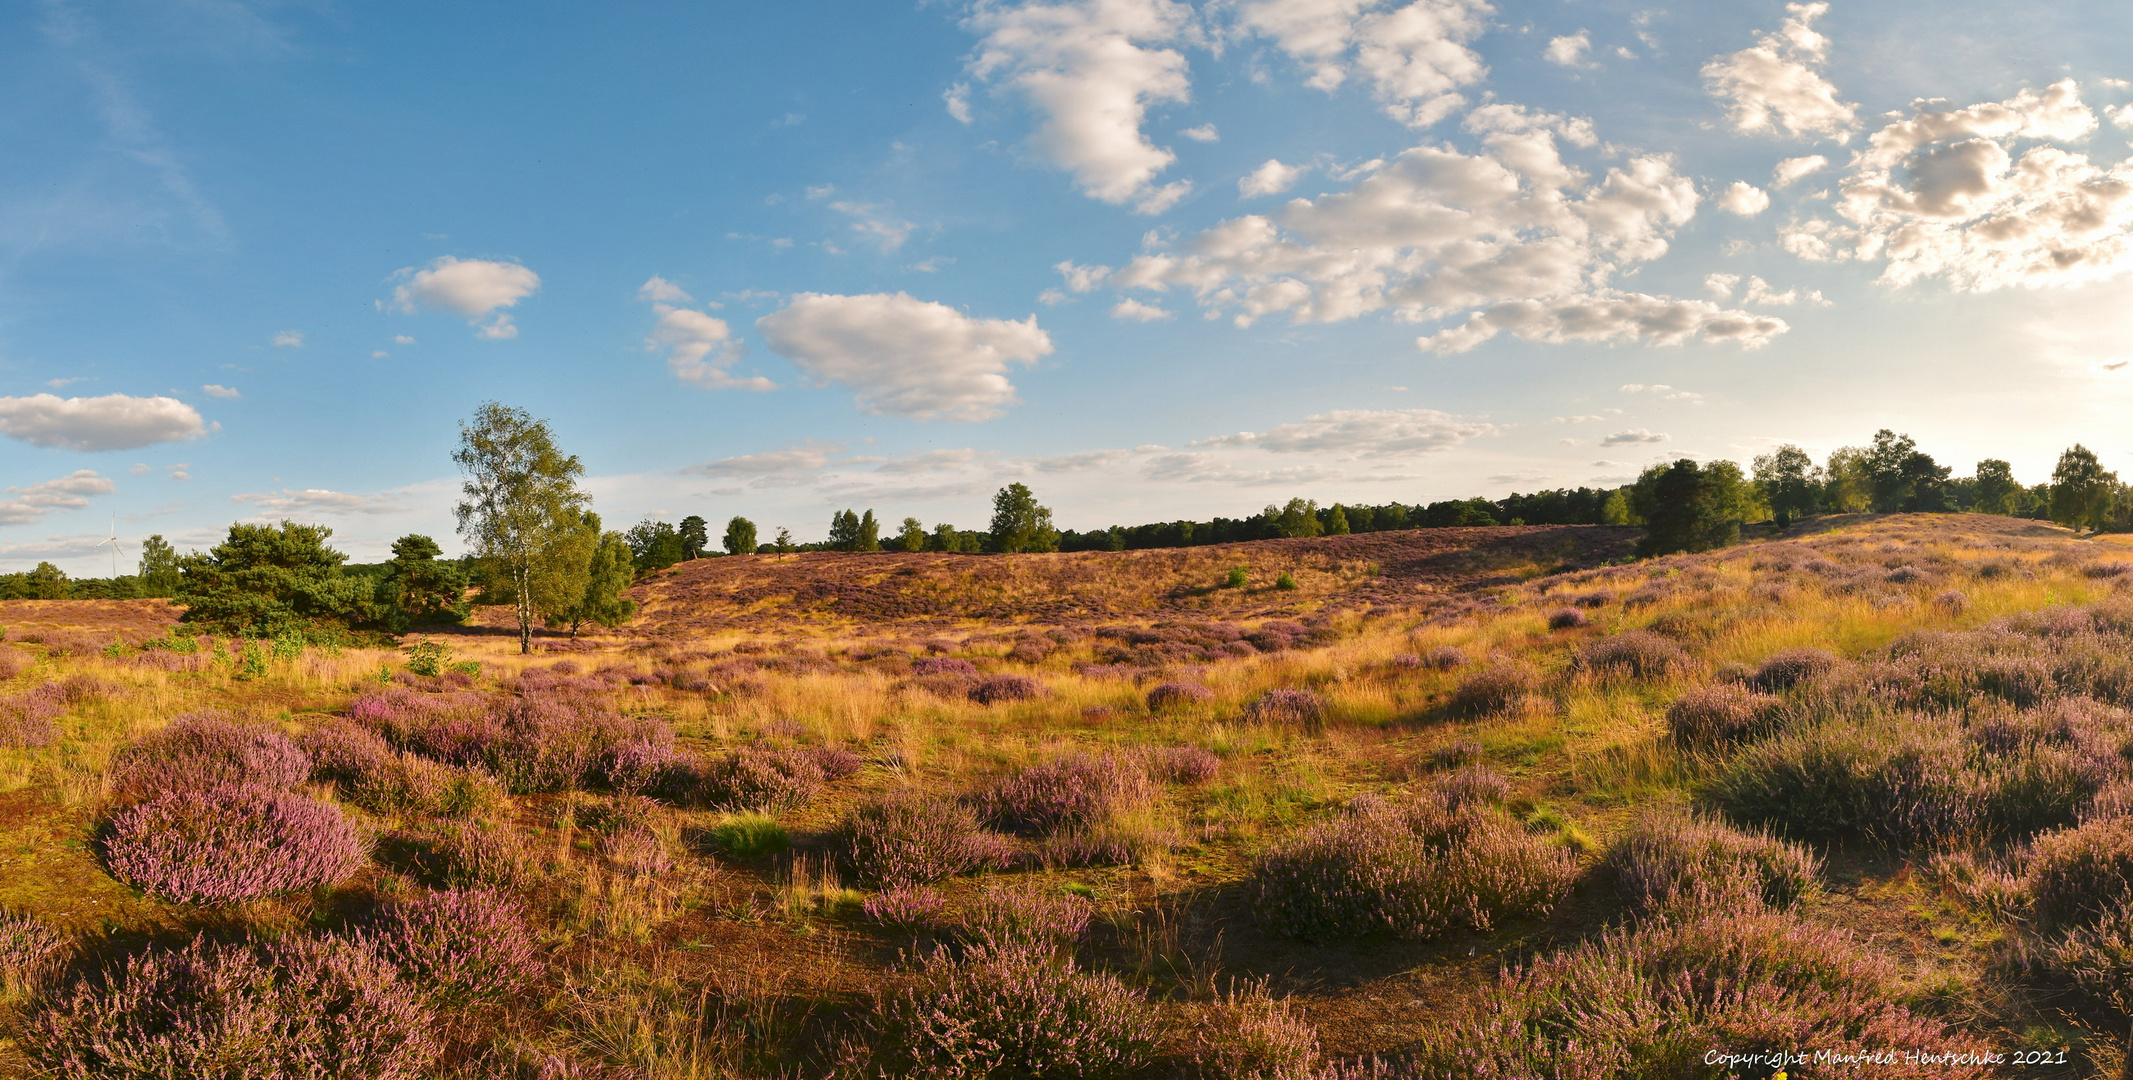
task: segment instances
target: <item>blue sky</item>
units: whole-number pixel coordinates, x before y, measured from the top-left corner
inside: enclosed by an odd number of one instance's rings
[[[1029,482],[1068,528],[1229,513],[1289,498],[1407,502],[1613,482],[1667,456],[1748,459],[1788,440],[1820,454],[1894,426],[1960,471],[1995,455],[2032,483],[2077,439],[2124,468],[2133,233],[2131,9],[2106,3],[1621,4],[1589,0],[1126,0],[895,4],[367,4],[123,0],[8,5],[0,38],[0,569],[50,559],[75,574],[109,573],[105,529],[205,548],[235,519],[321,521],[360,560],[410,531],[452,538],[455,424],[491,397],[548,418],[611,523],[738,514],[815,539],[844,506],[981,528],[995,488]]]

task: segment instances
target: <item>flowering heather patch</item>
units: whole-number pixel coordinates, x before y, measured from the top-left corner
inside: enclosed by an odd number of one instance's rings
[[[1059,948],[1069,948],[1083,937],[1095,913],[1095,905],[1081,896],[1057,892],[1047,892],[1031,886],[1002,886],[985,890],[964,916],[963,924],[973,940],[993,953],[1029,949],[1048,951]]]
[[[1461,666],[1467,661],[1463,651],[1453,645],[1436,646],[1423,656],[1425,665],[1436,670],[1450,670]]]
[[[540,696],[508,700],[502,712],[503,739],[488,749],[486,765],[515,793],[522,794],[570,790],[582,786],[596,775],[596,767],[616,744],[649,736],[660,729],[656,722],[630,720],[605,710],[557,698]]]
[[[2051,964],[2085,992],[2123,1012],[2133,1012],[2133,903],[2122,898],[2107,906],[2092,922],[2071,929],[2048,946]]]
[[[1427,767],[1433,770],[1448,770],[1480,762],[1484,755],[1484,748],[1479,741],[1471,739],[1460,739],[1435,748],[1431,751],[1426,760]]]
[[[874,1028],[882,1059],[894,1075],[952,1077],[1012,1077],[1030,1080],[1094,1080],[1131,1074],[1145,1066],[1154,1051],[1150,1035],[1157,1019],[1143,997],[1111,976],[1079,969],[1071,958],[1057,959],[1036,950],[993,951],[978,946],[957,957],[938,951],[924,958],[914,984],[889,992],[878,1002]]]
[[[854,807],[834,830],[833,838],[842,866],[861,885],[885,890],[929,884],[990,864],[998,865],[1003,853],[1001,839],[981,831],[974,812],[949,798],[901,792],[871,798]]]
[[[1560,630],[1580,628],[1589,624],[1590,620],[1584,612],[1576,608],[1565,608],[1550,613],[1546,622],[1550,630]]]
[[[1820,859],[1803,847],[1767,836],[1747,833],[1676,810],[1643,813],[1608,851],[1603,863],[1622,902],[1632,916],[1747,910],[1746,905],[1788,906],[1819,887]]]
[[[936,925],[946,906],[946,900],[937,890],[926,887],[904,887],[880,892],[862,901],[860,910],[870,920],[885,925],[908,929],[919,929]]]
[[[1400,670],[1419,670],[1425,666],[1423,658],[1419,654],[1403,653],[1394,655],[1391,661],[1391,666]]]
[[[1023,770],[974,797],[973,801],[987,825],[1028,836],[1046,836],[1103,822],[1118,812],[1148,803],[1154,797],[1145,768],[1137,762],[1116,756],[1075,754]]]
[[[1777,711],[1782,702],[1773,695],[1759,693],[1739,685],[1721,683],[1693,689],[1669,706],[1666,719],[1670,734],[1678,745],[1689,748],[1727,747],[1773,733],[1779,721]]]
[[[606,836],[634,829],[649,829],[663,818],[661,805],[651,799],[640,796],[617,796],[606,798],[580,797],[580,801],[571,805],[571,820],[574,825],[596,835]]]
[[[912,674],[916,676],[960,675],[975,676],[979,673],[974,663],[966,659],[950,657],[929,657],[916,660],[911,664]]]
[[[1035,700],[1043,694],[1043,686],[1036,680],[1027,676],[1013,675],[996,675],[982,680],[968,692],[969,699],[979,704],[988,705],[1010,702]]]
[[[1161,782],[1191,785],[1202,784],[1214,778],[1220,770],[1221,759],[1212,752],[1197,746],[1154,747],[1142,752],[1142,758],[1149,776]]]
[[[1324,699],[1313,691],[1301,689],[1271,689],[1245,707],[1244,717],[1253,722],[1297,724],[1309,728],[1315,728],[1323,722],[1327,709]]]
[[[106,865],[122,881],[168,900],[203,904],[226,903],[333,884],[349,876],[366,859],[366,843],[337,807],[288,793],[245,787],[226,787],[204,791],[180,790],[118,812],[98,839]]]
[[[303,734],[297,744],[310,757],[312,782],[333,784],[349,792],[373,775],[392,766],[395,753],[385,739],[370,728],[342,720]]]
[[[811,752],[816,765],[822,773],[825,779],[832,782],[849,778],[860,773],[864,763],[860,756],[847,747],[818,747]]]
[[[442,1005],[510,995],[526,986],[540,971],[533,934],[520,903],[501,892],[481,890],[445,890],[402,901],[387,908],[364,941]]]
[[[534,874],[533,862],[521,839],[507,826],[465,822],[453,822],[442,825],[428,840],[435,857],[434,877],[447,885],[514,889],[524,887]]]
[[[1467,1080],[1474,1077],[1669,1076],[1706,1074],[1702,1056],[1714,1047],[1762,1047],[1773,1037],[1787,1046],[1885,1048],[1953,1054],[1989,1052],[1991,1048],[1898,1006],[1896,967],[1843,933],[1761,911],[1682,922],[1659,922],[1538,960],[1507,977],[1449,1022],[1422,1027],[1420,1042],[1390,1074],[1403,1080]],[[1993,1076],[1990,1066],[1898,1057],[1873,1069],[1873,1075],[1916,1080]]]
[[[1584,648],[1578,655],[1579,666],[1597,673],[1647,679],[1661,677],[1687,667],[1691,661],[1678,643],[1664,636],[1648,631],[1630,630],[1601,639]]]
[[[1308,1020],[1271,995],[1265,981],[1254,981],[1230,988],[1199,1009],[1190,1023],[1191,1043],[1187,1056],[1200,1080],[1335,1080],[1334,1075],[1325,1071],[1317,1030]]]
[[[1159,713],[1183,709],[1213,701],[1216,697],[1211,690],[1196,683],[1177,681],[1165,681],[1152,688],[1147,694],[1145,699],[1147,708],[1152,712]]]
[[[679,775],[688,769],[688,757],[674,745],[670,730],[617,742],[601,757],[597,770],[598,779],[610,790],[620,794],[642,795],[669,794],[677,787],[690,782]]]
[[[56,721],[64,712],[66,700],[57,683],[48,683],[16,694],[0,696],[0,748],[24,748],[45,746],[57,739],[59,732]]]
[[[194,795],[225,786],[241,785],[286,791],[304,783],[312,768],[305,752],[281,732],[259,725],[238,723],[216,714],[203,713],[181,717],[116,754],[107,775],[114,796],[122,801],[149,799],[167,792]]]
[[[348,790],[349,802],[379,814],[410,813],[459,817],[474,817],[497,813],[509,806],[508,795],[500,781],[480,769],[455,768],[410,754],[396,753],[379,767],[366,774]]]
[[[388,962],[366,949],[339,939],[293,936],[276,942],[219,944],[202,937],[181,950],[143,952],[97,978],[85,980],[38,1009],[23,1027],[22,1047],[34,1062],[62,1078],[244,1078],[248,1080],[318,1080],[325,1077],[362,1077],[366,1080],[424,1080],[439,1050],[430,1032],[432,1020],[413,987],[402,982]]]
[[[1500,804],[1511,795],[1511,784],[1503,774],[1484,765],[1472,764],[1448,773],[1438,778],[1429,792],[1455,811],[1465,808]]]
[[[0,909],[0,1001],[28,998],[38,993],[64,961],[69,948],[68,940],[32,917]]]
[[[1403,808],[1367,804],[1345,818],[1311,828],[1260,857],[1254,868],[1254,904],[1261,923],[1275,933],[1307,940],[1331,940],[1385,933],[1403,937],[1431,938],[1459,926],[1487,929],[1499,918],[1544,913],[1567,890],[1577,871],[1572,857],[1497,811],[1468,806],[1454,810],[1440,800],[1426,799]]]
[[[0,648],[0,681],[13,679],[34,665],[35,657],[18,649],[8,648]]]
[[[2088,925],[2116,908],[2133,902],[2133,817],[2092,821],[2079,827],[2039,836],[2034,843],[2026,882],[2038,920],[2050,928]]]
[[[783,812],[806,806],[819,794],[826,780],[816,757],[803,751],[765,749],[748,746],[705,764],[693,801],[709,807],[731,811]]]
[[[1513,712],[1539,691],[1539,677],[1527,666],[1510,662],[1497,662],[1465,678],[1451,695],[1450,706],[1457,713],[1469,716],[1485,716]]]

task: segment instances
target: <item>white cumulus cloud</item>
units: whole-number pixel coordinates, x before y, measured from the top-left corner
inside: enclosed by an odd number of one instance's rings
[[[1856,106],[1839,100],[1836,89],[1818,70],[1827,58],[1829,39],[1813,28],[1814,21],[1829,11],[1828,2],[1787,4],[1788,15],[1778,31],[1761,35],[1753,47],[1709,60],[1701,72],[1710,93],[1728,106],[1728,120],[1736,130],[1746,133],[1776,133],[1780,128],[1793,137],[1824,136],[1845,140],[1856,125]]]
[[[1589,31],[1581,30],[1573,35],[1565,35],[1552,38],[1544,51],[1544,56],[1549,62],[1566,67],[1581,67],[1592,66],[1589,57],[1591,43]]]
[[[1459,90],[1482,80],[1488,74],[1484,62],[1468,45],[1485,31],[1493,7],[1484,0],[1337,0],[1245,0],[1235,6],[1238,33],[1271,39],[1308,71],[1307,84],[1330,92],[1354,76],[1366,80],[1389,115],[1404,123],[1422,128],[1436,123],[1466,104]]]
[[[1884,263],[1881,280],[1894,286],[1938,276],[1960,291],[1987,291],[2010,287],[2057,287],[2111,278],[2133,269],[2133,158],[2104,164],[2054,143],[2080,143],[2097,128],[2097,116],[2082,102],[2076,82],[2067,78],[2038,91],[2026,89],[2006,101],[1955,108],[1923,108],[1874,132],[1841,182],[1834,217],[1799,220],[1780,232],[1786,249],[1809,260]]]
[[[224,399],[233,399],[241,397],[241,393],[233,388],[217,384],[206,384],[201,387],[202,391],[213,397]]]
[[[973,76],[1016,88],[1043,118],[1032,138],[1037,151],[1052,163],[1072,174],[1083,193],[1109,204],[1131,204],[1142,213],[1160,213],[1190,192],[1189,181],[1157,186],[1155,178],[1175,160],[1175,153],[1151,142],[1141,128],[1151,105],[1188,102],[1190,95],[1188,63],[1177,49],[1161,47],[1181,40],[1194,20],[1190,6],[1171,0],[1071,0],[1031,3],[981,2],[965,26],[983,36],[970,66]]]
[[[1216,125],[1209,123],[1183,129],[1178,132],[1180,136],[1195,141],[1206,143],[1218,142],[1220,137]]]
[[[112,481],[93,470],[83,469],[62,477],[21,487],[9,487],[7,497],[0,499],[0,525],[20,525],[36,523],[54,511],[80,509],[89,505],[90,497],[114,492],[116,488]]]
[[[402,281],[394,288],[394,307],[404,312],[432,309],[450,311],[467,319],[471,323],[481,323],[478,336],[489,340],[516,337],[517,329],[508,315],[499,309],[512,307],[539,289],[540,279],[533,270],[515,263],[441,256],[422,268],[404,268],[394,275]]]
[[[1128,297],[1120,300],[1113,307],[1110,313],[1113,318],[1126,321],[1148,322],[1166,320],[1173,317],[1173,313],[1159,306],[1150,304]]]
[[[1347,190],[1290,202],[1277,212],[1229,219],[1167,250],[1161,239],[1107,280],[1119,290],[1189,290],[1208,313],[1231,313],[1240,327],[1277,312],[1297,323],[1342,321],[1385,309],[1404,321],[1429,321],[1470,314],[1465,325],[1421,340],[1427,349],[1463,352],[1505,329],[1530,340],[1624,340],[1638,336],[1669,345],[1693,337],[1756,344],[1787,328],[1782,321],[1720,310],[1706,303],[1614,291],[1611,279],[1665,253],[1675,229],[1692,219],[1700,197],[1665,155],[1627,155],[1597,179],[1563,159],[1562,143],[1589,149],[1598,143],[1589,123],[1501,104],[1474,109],[1464,124],[1486,147],[1472,155],[1435,142],[1415,147],[1372,170]]]
[[[21,397],[0,397],[0,434],[39,446],[89,451],[126,449],[197,438],[207,430],[198,412],[191,406],[170,397],[137,397],[119,394],[82,398],[61,398],[50,393]]]
[[[1767,192],[1743,181],[1736,181],[1716,198],[1716,203],[1720,209],[1744,217],[1752,217],[1767,209],[1771,201]]]
[[[928,420],[978,421],[994,418],[1019,400],[1006,372],[1011,363],[1032,363],[1054,349],[1033,315],[1023,321],[973,318],[943,304],[919,300],[901,292],[893,294],[834,295],[801,292],[786,308],[759,319],[756,324],[771,348],[820,381],[840,383],[856,391],[856,403],[865,411]]]
[[[1778,188],[1784,188],[1811,174],[1828,166],[1829,159],[1821,154],[1782,159],[1773,169],[1773,185]]]
[[[638,297],[653,300],[653,311],[660,319],[645,342],[648,347],[668,350],[668,367],[680,379],[708,389],[737,389],[764,391],[777,389],[776,384],[763,376],[735,377],[728,369],[742,357],[741,343],[733,339],[729,323],[703,312],[676,306],[677,302],[690,302],[694,299],[677,286],[656,275],[639,288]]]
[[[1276,159],[1270,159],[1238,181],[1241,196],[1248,198],[1277,194],[1288,190],[1311,167],[1307,165],[1287,165]]]
[[[1248,446],[1281,453],[1326,453],[1370,457],[1390,457],[1449,449],[1475,437],[1498,433],[1498,426],[1428,409],[1402,409],[1398,410],[1337,410],[1276,426],[1264,432],[1244,432],[1197,441],[1194,446]]]

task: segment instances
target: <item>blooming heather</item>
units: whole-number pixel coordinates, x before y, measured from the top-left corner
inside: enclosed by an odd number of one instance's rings
[[[203,904],[227,903],[334,884],[351,874],[366,858],[366,844],[337,807],[296,795],[246,786],[200,792],[178,791],[123,810],[110,820],[100,841],[107,867],[121,880],[167,900]]]

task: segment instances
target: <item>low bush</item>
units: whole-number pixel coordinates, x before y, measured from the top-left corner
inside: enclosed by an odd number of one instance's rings
[[[1034,700],[1042,695],[1043,687],[1037,680],[1026,676],[1014,675],[997,675],[983,679],[968,692],[969,700],[984,705]]]
[[[670,733],[663,732],[649,736],[622,740],[613,745],[602,757],[597,767],[597,779],[612,792],[631,795],[671,795],[675,788],[687,786],[694,778],[684,779],[681,774],[687,769],[688,757],[674,745]]]
[[[1081,896],[1044,890],[1026,885],[993,887],[984,891],[965,914],[962,925],[973,941],[995,952],[1020,949],[1047,950],[1070,947],[1083,937],[1095,912],[1095,905]]]
[[[312,782],[337,786],[344,792],[350,792],[372,775],[391,766],[395,755],[392,746],[372,728],[345,721],[338,721],[305,733],[298,741],[298,745],[310,758]]]
[[[2033,844],[2026,883],[2036,915],[2043,926],[2059,928],[2088,925],[2133,900],[2133,818],[2095,820],[2078,827],[2040,836]]]
[[[106,775],[114,798],[122,803],[152,799],[167,793],[197,794],[228,786],[247,786],[279,791],[290,791],[310,777],[311,763],[307,754],[285,734],[261,725],[239,723],[214,713],[184,716],[116,753]]]
[[[1484,765],[1472,764],[1442,775],[1432,785],[1429,794],[1445,803],[1447,807],[1455,811],[1472,806],[1483,806],[1499,804],[1509,797],[1511,790],[1509,780],[1501,773]]]
[[[38,994],[64,962],[69,946],[67,939],[34,918],[0,909],[0,1003],[25,999]]]
[[[818,795],[827,780],[815,756],[803,751],[763,749],[750,746],[705,764],[693,801],[712,808],[733,811],[784,812],[805,806]]]
[[[1513,662],[1496,662],[1469,676],[1460,683],[1451,696],[1450,705],[1454,712],[1468,716],[1491,716],[1516,711],[1538,692],[1540,684],[1538,675],[1530,668]]]
[[[2133,1013],[2133,903],[2123,898],[2105,907],[2091,922],[2070,929],[2048,945],[2051,965],[2083,991],[2124,1013]]]
[[[861,911],[869,919],[880,924],[908,929],[926,928],[936,925],[946,906],[946,899],[935,889],[924,887],[908,887],[888,890],[869,897],[861,903]]]
[[[1721,683],[1693,689],[1669,706],[1666,717],[1669,733],[1676,744],[1685,748],[1723,748],[1765,736],[1776,730],[1782,700],[1735,684]]]
[[[1428,667],[1440,670],[1450,670],[1463,665],[1466,659],[1462,650],[1454,646],[1446,645],[1434,647],[1422,658]]]
[[[0,695],[0,749],[17,749],[46,746],[58,738],[59,730],[56,721],[64,712],[67,700],[59,684],[47,683],[32,689],[9,695]]]
[[[1002,839],[983,832],[973,811],[953,799],[901,792],[871,798],[854,807],[833,831],[832,839],[843,869],[860,885],[884,890],[930,884],[989,864],[998,865],[1004,856]]]
[[[391,965],[367,949],[339,939],[293,936],[270,943],[214,943],[203,937],[176,951],[147,951],[55,997],[27,1019],[20,1042],[30,1059],[56,1076],[72,1078],[245,1078],[249,1080],[315,1080],[325,1077],[363,1077],[367,1080],[423,1080],[440,1050],[430,1032],[431,1018],[416,990],[399,979]]]
[[[1784,650],[1770,656],[1759,666],[1752,678],[1753,685],[1766,692],[1779,692],[1820,677],[1836,669],[1841,662],[1839,656],[1825,649],[1809,647]]]
[[[1159,713],[1181,710],[1213,701],[1216,695],[1207,688],[1196,683],[1177,681],[1167,681],[1158,684],[1147,693],[1145,700],[1147,708],[1152,712]]]
[[[1323,722],[1327,709],[1324,699],[1313,691],[1301,689],[1273,689],[1265,692],[1244,709],[1245,720],[1262,723],[1302,725],[1307,728],[1315,728]]]
[[[472,822],[449,822],[422,838],[430,856],[423,867],[430,879],[444,886],[512,889],[523,888],[535,875],[534,860],[519,836],[507,825]]]
[[[1501,918],[1544,913],[1568,888],[1577,870],[1571,856],[1498,811],[1469,805],[1455,809],[1438,799],[1425,798],[1403,808],[1369,803],[1339,820],[1315,826],[1257,859],[1252,880],[1253,903],[1260,922],[1275,933],[1310,940],[1353,938],[1379,933],[1427,939],[1458,927],[1487,929]]]
[[[178,791],[118,812],[103,830],[98,842],[107,867],[120,880],[169,901],[203,904],[225,903],[330,885],[347,878],[365,859],[368,845],[337,807],[285,792],[225,787],[204,792]]]
[[[930,657],[916,660],[912,662],[912,673],[917,676],[965,675],[974,676],[978,674],[978,670],[974,663],[966,659],[947,657]]]
[[[1648,631],[1631,630],[1603,638],[1589,645],[1577,655],[1580,667],[1604,676],[1622,676],[1643,679],[1659,678],[1684,669],[1690,664],[1689,656],[1678,643],[1662,635]]]
[[[396,753],[358,780],[347,793],[351,803],[378,814],[408,813],[452,817],[476,817],[497,814],[511,804],[502,782],[483,770],[447,766],[412,754]]]
[[[1185,1054],[1198,1080],[1335,1080],[1325,1069],[1317,1030],[1308,1020],[1272,996],[1264,980],[1233,986],[1196,1010],[1189,1023],[1189,1047]]]
[[[1895,966],[1843,933],[1763,911],[1681,922],[1661,921],[1537,960],[1505,977],[1477,1001],[1444,1021],[1419,1028],[1420,1040],[1399,1063],[1376,1073],[1387,1080],[1466,1080],[1473,1077],[1682,1077],[1714,1075],[1706,1055],[1716,1048],[1789,1047],[1903,1049],[1872,1069],[1875,1075],[1913,1080],[1990,1077],[1990,1065],[1931,1059],[1931,1054],[1988,1055],[1992,1048],[1897,1005],[1900,980]]]
[[[651,828],[635,827],[611,833],[601,838],[597,848],[612,869],[626,878],[641,881],[662,876],[674,868],[674,859],[664,840]]]
[[[1101,823],[1123,811],[1149,803],[1154,794],[1144,767],[1139,762],[1120,756],[1075,754],[1023,770],[972,798],[982,819],[990,826],[1023,835],[1041,837]]]
[[[1661,811],[1642,814],[1610,848],[1602,863],[1621,902],[1632,917],[1747,910],[1746,905],[1788,906],[1819,888],[1820,859],[1803,847],[1768,836],[1747,833],[1679,811]]]
[[[940,950],[926,956],[912,984],[886,993],[878,1003],[874,1029],[882,1062],[896,1075],[1041,1080],[1093,1080],[1134,1074],[1152,1058],[1155,1015],[1143,997],[1111,976],[1080,969],[1073,960],[1030,949],[991,950],[976,946],[958,957]]]
[[[1162,782],[1195,785],[1207,782],[1215,777],[1220,770],[1221,759],[1212,752],[1197,746],[1155,747],[1144,752],[1143,757],[1149,776]]]
[[[540,970],[534,938],[520,903],[499,892],[476,890],[446,890],[395,903],[386,909],[364,940],[441,1005],[507,996],[524,988]]]
[[[1560,630],[1580,628],[1590,624],[1590,618],[1582,611],[1575,608],[1565,608],[1550,613],[1547,619],[1547,624],[1550,630]]]

